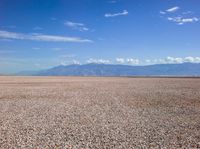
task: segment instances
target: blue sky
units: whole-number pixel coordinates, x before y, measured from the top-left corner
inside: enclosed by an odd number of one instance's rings
[[[167,63],[200,62],[200,1],[198,0],[105,0],[20,0],[0,0],[0,7],[0,73],[11,73],[26,70],[37,70],[49,68],[59,65],[94,63],[122,64],[137,65],[144,65],[162,63]]]

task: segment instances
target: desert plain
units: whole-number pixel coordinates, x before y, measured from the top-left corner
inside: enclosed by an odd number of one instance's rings
[[[180,148],[200,148],[200,78],[145,78],[117,77],[26,77],[0,76],[0,148],[5,149],[22,149],[47,149],[51,148],[70,149],[104,149],[155,148],[171,149]]]

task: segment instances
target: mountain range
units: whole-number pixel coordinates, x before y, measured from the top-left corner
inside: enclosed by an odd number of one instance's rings
[[[66,66],[62,65],[58,66],[48,69],[39,71],[26,71],[18,73],[17,75],[22,75],[43,76],[200,76],[200,63],[192,63],[172,64],[160,64],[141,66],[122,65],[108,64],[102,64],[90,63],[92,64],[76,65],[75,64]]]

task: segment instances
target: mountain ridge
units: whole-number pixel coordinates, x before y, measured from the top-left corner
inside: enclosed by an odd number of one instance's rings
[[[18,73],[18,75],[23,75],[44,76],[163,76],[200,76],[200,63],[191,63],[171,64],[157,64],[153,65],[137,66],[126,65],[114,64],[99,64],[91,63],[89,64],[79,65],[75,64],[69,65],[63,66],[65,65],[61,65],[48,69],[39,71],[32,74],[28,71],[24,71],[24,72],[28,72],[27,74],[23,73]]]

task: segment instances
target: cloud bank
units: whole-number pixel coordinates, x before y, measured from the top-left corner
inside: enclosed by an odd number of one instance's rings
[[[156,64],[174,64],[189,63],[200,63],[200,57],[195,57],[189,56],[184,58],[178,57],[173,57],[169,56],[163,59],[159,59],[149,60],[149,63]]]
[[[103,64],[112,64],[129,65],[145,65],[162,64],[173,64],[190,63],[200,63],[200,57],[194,57],[190,56],[184,57],[175,57],[169,56],[165,58],[153,59],[149,59],[143,60],[135,58],[115,58],[115,60],[98,59],[95,59],[91,58],[87,60],[86,59],[86,63],[90,63]]]

